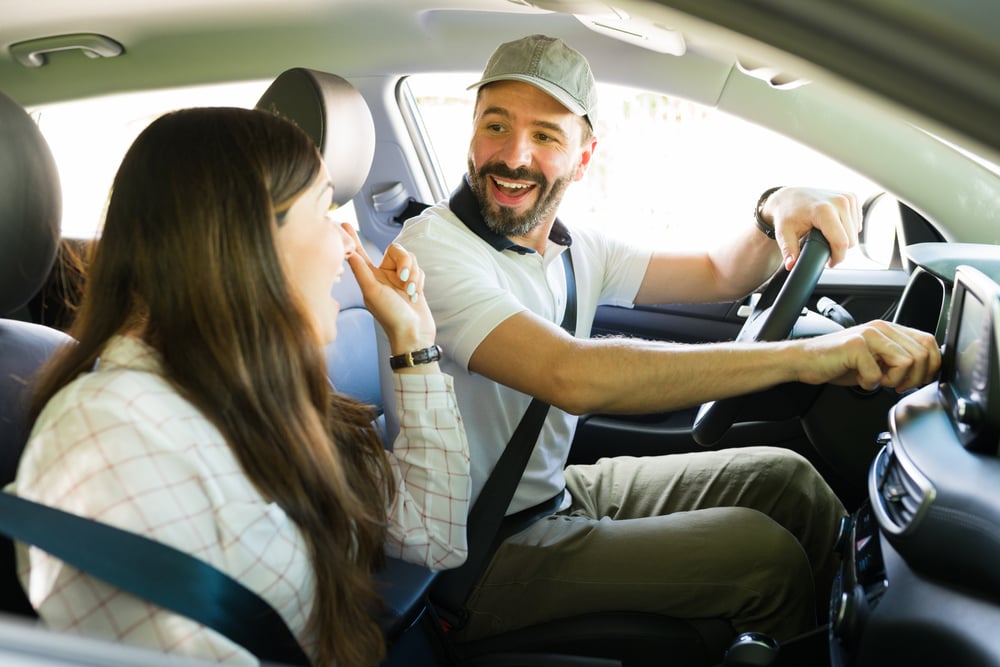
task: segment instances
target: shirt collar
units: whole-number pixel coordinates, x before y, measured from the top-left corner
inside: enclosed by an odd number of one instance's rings
[[[515,243],[507,237],[497,234],[489,228],[483,218],[478,201],[470,186],[467,176],[464,176],[461,184],[454,192],[449,201],[449,206],[452,211],[469,229],[497,251],[511,250],[520,254],[535,253],[534,249],[528,248]],[[572,245],[572,237],[567,227],[557,218],[550,231],[549,240],[557,244],[568,247]]]

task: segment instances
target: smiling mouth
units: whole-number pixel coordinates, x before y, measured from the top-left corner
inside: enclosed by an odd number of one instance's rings
[[[528,194],[537,188],[537,184],[512,181],[495,176],[489,176],[496,192],[500,195],[498,203],[511,205],[519,202]]]

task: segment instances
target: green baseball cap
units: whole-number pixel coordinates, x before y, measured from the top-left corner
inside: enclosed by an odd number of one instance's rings
[[[557,38],[537,34],[501,44],[492,54],[483,73],[482,79],[467,88],[471,90],[496,81],[507,80],[521,81],[535,86],[550,95],[572,112],[584,117],[593,128],[597,104],[596,85],[589,64],[584,56]]]

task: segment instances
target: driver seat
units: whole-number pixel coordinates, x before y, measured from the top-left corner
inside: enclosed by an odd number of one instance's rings
[[[567,661],[566,656],[579,656],[583,665],[587,659],[603,658],[626,667],[664,666],[679,667],[704,667],[719,663],[735,634],[730,624],[721,619],[685,620],[654,614],[621,611],[583,615],[553,621],[472,642],[445,642],[460,665],[486,666],[579,664]],[[328,166],[341,164],[346,153],[357,157],[350,163],[366,165],[360,181],[355,182],[356,174],[332,174],[338,193],[349,193],[348,198],[363,190],[373,152],[378,149],[371,117],[361,94],[343,79],[332,74],[298,67],[279,74],[256,105],[291,119],[310,134],[324,155]],[[337,388],[381,408],[383,404],[379,388],[379,364],[373,318],[365,309],[359,293],[348,273],[334,291],[343,308],[338,320],[338,335],[328,352],[329,373]],[[426,620],[423,597],[435,578],[434,573],[417,566],[392,559],[380,578],[386,585],[384,595],[393,615],[387,634],[391,639],[418,616]],[[370,132],[371,142],[357,143]]]

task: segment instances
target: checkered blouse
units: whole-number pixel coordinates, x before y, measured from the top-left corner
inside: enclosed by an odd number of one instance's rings
[[[156,352],[134,337],[119,337],[109,342],[97,370],[75,380],[52,399],[36,423],[11,490],[22,496],[136,532],[185,550],[234,577],[269,601],[309,651],[316,642],[302,634],[312,603],[314,582],[306,548],[297,528],[277,504],[266,501],[249,481],[219,431],[163,378]],[[396,375],[394,382],[402,427],[390,457],[398,494],[388,512],[390,530],[385,553],[437,569],[458,566],[466,557],[465,523],[469,497],[469,454],[450,375]],[[18,544],[19,575],[33,605],[49,627],[235,664],[256,664],[256,659],[239,646],[199,624],[159,608],[89,576],[36,549]]]

